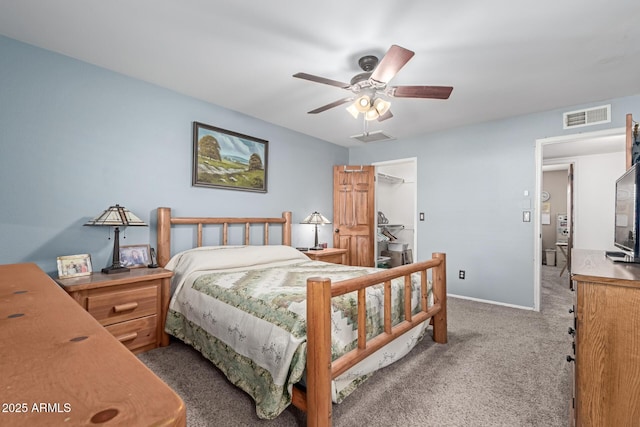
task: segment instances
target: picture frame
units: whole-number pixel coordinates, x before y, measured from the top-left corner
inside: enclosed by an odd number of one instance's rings
[[[201,123],[193,121],[193,151],[192,186],[267,193],[268,164],[268,141]]]
[[[75,255],[61,256],[57,257],[57,263],[58,275],[60,279],[89,275],[93,273],[91,259],[89,254],[79,254]]]
[[[146,267],[151,264],[150,257],[150,244],[139,244],[137,245],[125,245],[119,247],[119,254],[121,266],[129,268],[139,268]]]

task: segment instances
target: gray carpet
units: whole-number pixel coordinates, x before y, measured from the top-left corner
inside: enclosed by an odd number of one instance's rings
[[[335,426],[365,425],[370,426],[531,426],[550,427],[567,425],[571,398],[571,366],[565,359],[571,348],[571,340],[567,333],[573,319],[568,310],[572,304],[573,293],[568,289],[567,273],[559,277],[560,267],[542,267],[543,288],[541,313],[452,298],[448,299],[449,342],[445,345],[435,344],[428,336],[403,360],[378,372],[342,403],[333,407],[333,421]],[[305,415],[291,406],[275,420],[267,421],[257,419],[253,402],[247,395],[227,382],[223,375],[193,349],[174,340],[169,347],[156,349],[139,355],[140,359],[182,397],[187,407],[187,426],[304,426]]]

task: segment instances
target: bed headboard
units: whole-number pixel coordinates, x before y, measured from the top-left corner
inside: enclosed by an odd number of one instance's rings
[[[291,212],[287,211],[283,212],[281,218],[273,218],[243,217],[235,218],[229,217],[225,218],[219,217],[171,217],[171,208],[165,207],[159,207],[157,211],[157,234],[158,256],[158,264],[163,267],[167,264],[171,256],[171,226],[175,224],[190,225],[197,227],[197,236],[196,247],[202,246],[203,238],[203,226],[207,224],[218,224],[222,226],[222,245],[228,245],[228,228],[230,224],[245,224],[244,241],[245,246],[250,244],[250,226],[253,224],[263,224],[264,236],[264,240],[263,245],[269,245],[269,224],[282,224],[282,245],[291,245]]]

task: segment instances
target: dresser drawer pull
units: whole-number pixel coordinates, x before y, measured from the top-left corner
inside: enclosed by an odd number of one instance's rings
[[[128,334],[127,334],[116,337],[120,342],[124,342],[131,341],[137,338],[138,334],[137,332],[133,332]]]
[[[138,302],[130,302],[132,303],[127,303],[119,305],[114,306],[113,308],[115,313],[118,313],[132,310],[138,307]]]

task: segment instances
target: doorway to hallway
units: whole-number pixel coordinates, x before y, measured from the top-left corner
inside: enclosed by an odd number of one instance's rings
[[[570,244],[575,248],[608,250],[613,248],[614,210],[615,180],[625,171],[625,128],[613,128],[608,130],[541,139],[536,141],[536,179],[534,229],[534,309],[539,311],[541,300],[541,269],[544,253],[542,234],[542,217],[543,167],[574,164],[574,175],[574,191],[568,199],[575,203],[567,208]],[[569,277],[568,272],[564,272],[567,281]]]

